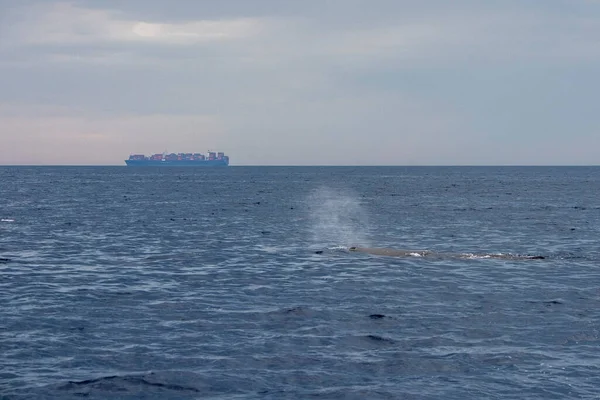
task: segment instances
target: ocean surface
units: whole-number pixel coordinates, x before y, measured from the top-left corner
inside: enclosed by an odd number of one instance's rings
[[[187,168],[65,167],[0,167],[0,399],[600,399],[600,167],[271,167]],[[350,245],[432,251],[432,255],[379,256],[349,251]],[[533,261],[510,257],[519,255],[544,256]]]

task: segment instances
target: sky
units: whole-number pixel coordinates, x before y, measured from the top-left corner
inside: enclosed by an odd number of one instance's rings
[[[122,165],[131,153],[223,151],[231,157],[231,165],[600,165],[600,0],[302,0],[73,0],[0,0],[0,165]]]

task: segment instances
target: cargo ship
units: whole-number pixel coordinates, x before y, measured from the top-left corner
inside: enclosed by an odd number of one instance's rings
[[[207,155],[200,153],[172,153],[168,154],[164,153],[158,153],[150,156],[146,156],[142,154],[132,154],[125,162],[127,166],[172,166],[177,167],[181,166],[186,167],[206,167],[229,166],[229,157],[222,152],[215,152],[209,151]]]

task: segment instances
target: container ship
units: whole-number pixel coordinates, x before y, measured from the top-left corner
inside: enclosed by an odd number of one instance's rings
[[[215,152],[209,151],[207,155],[200,153],[172,153],[168,154],[164,153],[147,156],[140,154],[132,154],[125,162],[127,166],[166,166],[205,167],[229,166],[229,157],[222,152]]]

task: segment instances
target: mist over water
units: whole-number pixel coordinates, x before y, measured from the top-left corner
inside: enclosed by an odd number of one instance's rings
[[[307,200],[310,212],[310,230],[314,247],[348,247],[356,245],[370,246],[369,237],[369,223],[368,214],[361,205],[358,195],[347,189],[320,187],[310,193]]]

